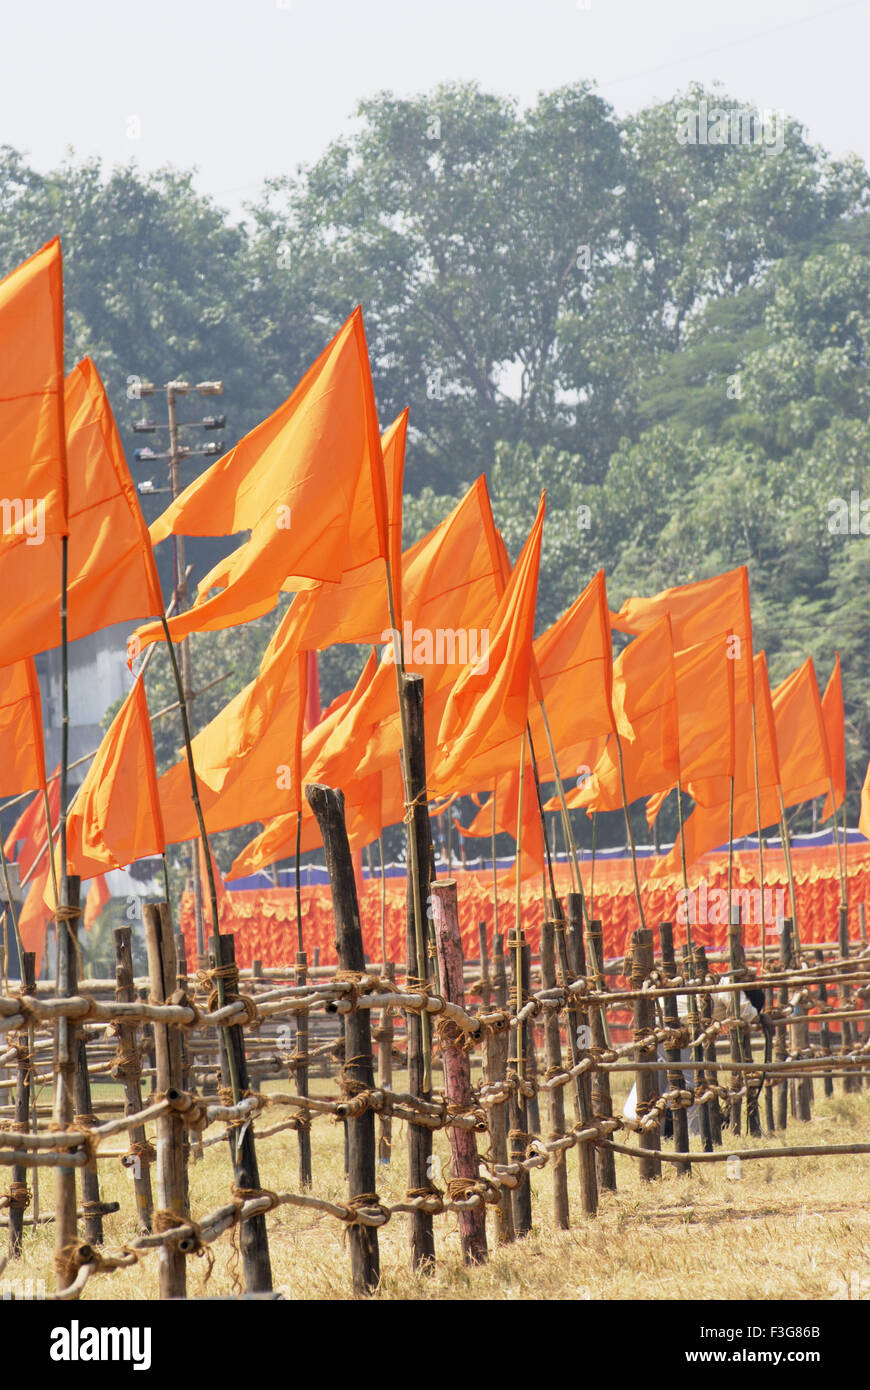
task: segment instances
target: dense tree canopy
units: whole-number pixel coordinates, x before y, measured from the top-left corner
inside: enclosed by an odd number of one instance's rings
[[[598,566],[605,566],[612,608],[633,592],[647,593],[745,562],[750,567],[757,646],[767,647],[775,680],[812,652],[823,683],[839,646],[845,673],[852,805],[870,750],[870,618],[864,596],[870,567],[866,536],[836,529],[836,499],[870,496],[867,349],[870,326],[870,179],[858,160],[833,160],[790,120],[780,150],[756,144],[686,145],[676,137],[683,108],[741,106],[725,93],[697,88],[623,119],[587,84],[543,94],[531,109],[473,86],[445,86],[410,100],[385,93],[361,104],[353,130],[308,168],[275,177],[238,224],[198,191],[192,174],[70,162],[38,175],[15,150],[0,150],[0,272],[5,272],[58,230],[65,246],[68,358],[90,352],[105,378],[126,443],[135,408],[126,395],[130,376],[224,378],[231,442],[279,404],[354,303],[364,306],[382,422],[411,405],[405,529],[408,543],[434,524],[481,470],[488,473],[499,525],[516,555],[544,484],[550,498],[538,608],[540,624],[554,620]],[[249,677],[272,624],[268,621],[195,644],[199,682],[230,668],[232,677],[200,703],[202,720]],[[362,654],[352,649],[329,654],[323,666],[327,698],[354,678]],[[206,542],[192,552],[200,573],[216,547]],[[178,742],[168,723],[159,745],[164,761]],[[153,680],[169,692],[158,660]]]

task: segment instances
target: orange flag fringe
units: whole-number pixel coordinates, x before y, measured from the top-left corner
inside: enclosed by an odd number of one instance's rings
[[[29,657],[13,665],[0,669],[0,797],[14,796],[36,788],[45,789],[46,783],[43,738],[41,698],[33,660]]]

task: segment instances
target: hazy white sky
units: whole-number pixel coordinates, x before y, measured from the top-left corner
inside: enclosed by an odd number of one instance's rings
[[[121,0],[6,1],[0,10],[0,140],[25,152],[38,169],[51,168],[71,146],[78,156],[100,155],[109,165],[134,158],[148,169],[169,163],[199,169],[198,185],[234,210],[258,193],[263,180],[314,159],[330,140],[347,128],[356,101],[382,89],[412,95],[447,79],[477,79],[483,86],[532,102],[539,90],[590,77],[621,113],[673,94],[692,80],[721,80],[729,94],[798,118],[813,138],[837,155],[855,151],[870,162],[866,64],[870,45],[870,0],[719,0],[425,0],[150,0],[144,5]]]

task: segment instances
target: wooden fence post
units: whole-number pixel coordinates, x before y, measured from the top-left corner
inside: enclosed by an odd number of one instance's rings
[[[779,950],[780,969],[784,972],[790,969],[791,961],[791,920],[782,917],[777,924],[780,935]],[[776,1107],[776,1128],[781,1131],[787,1128],[789,1079],[785,1078],[777,1084]],[[776,1029],[774,1054],[777,1061],[785,1061],[788,1052],[786,1026],[777,1022]],[[788,1004],[788,984],[782,984],[778,991],[778,1007],[785,1008]]]
[[[840,956],[845,962],[850,957],[850,945],[848,931],[848,907],[841,905],[839,909],[838,922],[838,939]],[[854,1049],[857,1041],[856,1022],[850,1019],[843,1019],[840,1024],[843,1052],[846,1053]],[[848,1072],[843,1081],[843,1093],[856,1093],[862,1089],[861,1074],[855,1069]],[[844,1008],[848,1008],[851,1001],[851,987],[844,982],[839,988],[839,996]],[[848,967],[841,973],[846,973]]]
[[[381,1012],[379,1024],[374,1036],[378,1046],[378,1083],[380,1090],[392,1091],[392,1052],[394,1033],[393,1017],[390,1008],[384,1008]],[[390,1113],[382,1112],[379,1117],[378,1126],[378,1164],[389,1165],[391,1160],[392,1140],[392,1119]],[[383,977],[394,986],[395,978],[395,965],[391,960],[383,963]]]
[[[157,1197],[159,1209],[155,1216],[156,1230],[169,1229],[185,1216],[184,1161],[184,1120],[178,1112],[170,1111],[157,1118]],[[146,903],[143,910],[144,928],[148,960],[151,997],[156,1003],[166,1002],[176,988],[176,973],[172,931],[166,931],[168,916],[161,913],[159,903]],[[153,1029],[157,1091],[168,1096],[181,1089],[181,1065],[179,1040],[172,1041],[173,1026],[154,1022]],[[161,1299],[185,1298],[186,1294],[186,1256],[180,1242],[161,1243],[158,1253],[159,1294]]]
[[[609,1119],[613,1117],[612,1099],[609,1073],[599,1069],[592,1074],[591,1089],[592,1110],[595,1119]],[[617,1191],[614,1151],[596,1145],[595,1154],[596,1176],[600,1190]],[[603,967],[603,926],[601,920],[591,920],[589,926],[588,936],[592,958],[589,963],[590,972],[597,972]],[[607,1037],[604,1006],[599,1005],[590,1011],[590,1024],[592,1044],[596,1049],[604,1049],[607,1045]],[[606,982],[602,976],[599,982],[600,987],[606,987]]]
[[[305,787],[306,796],[319,825],[331,887],[339,967],[341,971],[365,973],[365,961],[355,879],[344,817],[344,799],[341,793],[326,786],[311,784]],[[369,1207],[377,1206],[374,1111],[369,1108],[347,1119],[350,1206]],[[369,1010],[355,1008],[344,1016],[345,1057],[342,1072],[349,1095],[374,1090],[374,1071]],[[354,1294],[367,1295],[377,1288],[380,1276],[377,1228],[354,1222],[348,1226]]]
[[[16,1091],[14,1127],[20,1131],[30,1130],[31,1086],[31,1073],[34,1058],[29,1046],[30,1031],[26,1026],[18,1036],[18,1055],[16,1061]],[[11,1258],[19,1258],[21,1251],[25,1211],[30,1201],[30,1191],[27,1184],[28,1168],[13,1164],[9,1193],[9,1254]],[[21,989],[24,995],[35,993],[35,953],[24,951],[20,964]]]
[[[271,1292],[273,1287],[266,1218],[262,1211],[241,1224],[239,1236],[246,1290],[250,1292]],[[241,1199],[261,1191],[252,1120],[230,1125],[229,1140],[237,1196]],[[221,1080],[225,1093],[232,1086],[228,1052],[232,1051],[241,1099],[248,1092],[249,1082],[242,1023],[235,1023],[220,1029]],[[235,960],[235,935],[228,933],[220,935],[221,968],[224,972],[225,1000],[230,1003],[238,994],[238,972]],[[232,1104],[231,1093],[226,1103]]]
[[[645,928],[637,928],[632,932],[632,940],[630,988],[638,991],[654,967],[654,955],[652,931]],[[636,1074],[638,1120],[642,1119],[649,1111],[658,1094],[657,1071],[640,1070]],[[633,1025],[636,1036],[651,1033],[655,1026],[654,1006],[651,999],[640,997],[633,1002]],[[661,1178],[661,1162],[656,1156],[639,1159],[639,1175],[643,1181]],[[659,1130],[641,1131],[639,1135],[639,1147],[656,1155],[661,1146]],[[645,1061],[645,1051],[639,1047],[635,1049],[635,1061]],[[656,1050],[654,1045],[650,1056],[655,1060]]]
[[[432,885],[434,931],[442,994],[447,1000],[464,1008],[465,1003],[462,946],[459,922],[456,881],[446,880]],[[444,1067],[446,1096],[449,1103],[468,1108],[473,1102],[470,1055],[463,1045],[464,1035],[450,1020],[440,1020],[439,1030]],[[450,1127],[448,1131],[452,1176],[448,1189],[451,1195],[460,1198],[480,1180],[476,1138],[473,1130]],[[482,1199],[478,1207],[459,1213],[460,1240],[464,1262],[468,1264],[482,1263],[487,1259],[486,1218],[485,1204]]]
[[[489,963],[487,936],[487,924],[485,920],[478,923],[478,929],[480,953],[480,990],[481,1008],[484,1012],[489,1009],[492,993]]]
[[[541,1131],[540,1108],[537,1088],[538,1078],[538,1070],[535,1033],[535,1020],[534,1015],[524,1027],[524,1039],[525,1053],[523,1074],[533,1088],[533,1094],[527,1098],[527,1118],[526,1127],[533,1135],[540,1135]],[[532,991],[531,948],[527,941],[523,943],[523,990],[529,995]]]
[[[309,1096],[309,1014],[307,1009],[296,1015],[296,1051],[298,1055],[294,1075],[296,1093],[300,1096]],[[310,1112],[299,1111],[297,1134],[299,1161],[299,1180],[301,1188],[308,1189],[312,1184],[312,1172]],[[297,949],[295,963],[295,984],[302,987],[307,983],[307,952]]]
[[[661,922],[659,926],[662,972],[665,982],[670,982],[676,975],[676,963],[673,938],[673,923]],[[675,1153],[689,1153],[689,1142],[688,1116],[686,1108],[680,1107],[672,1110],[673,1118],[674,1144]],[[682,1090],[686,1088],[684,1072],[680,1069],[681,1053],[680,1048],[665,1048],[665,1057],[670,1065],[667,1074],[669,1087]],[[680,1026],[676,994],[663,998],[663,1013],[666,1024],[676,1031]],[[691,1164],[676,1165],[677,1175],[687,1176],[691,1171]]]
[[[76,1267],[70,1256],[77,1240],[76,1167],[59,1164],[55,1168],[55,1265],[59,1290],[66,1288],[73,1282]],[[63,873],[61,884],[61,906],[56,914],[57,936],[57,997],[70,997],[77,991],[78,932],[80,885],[80,878]],[[74,1095],[78,1026],[73,1019],[61,1016],[57,1020],[55,1038],[55,1094],[52,1120],[59,1131],[69,1131],[74,1116]]]
[[[521,1089],[525,1080],[525,1059],[527,1054],[526,1031],[527,1025],[523,1022],[513,1029],[513,1057],[509,1056],[508,1064],[512,1069],[508,1078],[513,1084],[509,1101],[509,1144],[510,1162],[516,1162],[524,1159],[528,1143],[535,1136],[531,1133],[527,1098]],[[521,931],[515,931],[508,936],[507,943],[511,969],[511,998],[515,1009],[517,999],[524,1000],[527,992],[526,957],[523,949],[525,942]],[[531,1183],[529,1174],[525,1172],[519,1185],[511,1193],[515,1234],[519,1237],[527,1235],[532,1227]]]
[[[135,1025],[119,1022],[115,1025],[118,1038],[118,1052],[110,1074],[122,1084],[124,1092],[124,1115],[138,1113],[142,1108],[141,1075],[141,1060]],[[153,1205],[150,1168],[155,1153],[147,1142],[144,1124],[132,1129],[129,1134],[129,1153],[124,1163],[132,1172],[139,1227],[144,1232],[151,1232]],[[116,969],[115,999],[119,1002],[132,1002],[134,998],[131,928],[124,926],[113,929],[113,940]]]
[[[486,1030],[484,1041],[484,1062],[486,1083],[492,1085],[506,1081],[509,1040],[509,1028]],[[498,1164],[508,1163],[507,1128],[508,1105],[498,1104],[489,1108],[489,1117],[493,1159]],[[507,1008],[507,979],[502,935],[495,932],[493,940],[493,992],[495,1007],[501,1011]],[[500,1244],[512,1243],[515,1239],[511,1190],[503,1188],[496,1209],[496,1241]]]
[[[821,978],[818,987],[818,997],[820,1008],[820,1018],[819,1039],[821,1048],[830,1055],[832,1038],[830,1025],[825,1018],[825,1011],[827,1004],[827,992],[823,977]],[[823,1077],[824,1093],[826,1097],[834,1095],[834,1082],[827,1069]],[[824,954],[820,949],[813,954],[817,963],[824,964]]]
[[[718,1097],[709,1103],[708,1113],[709,1117],[711,1139],[715,1148],[722,1145],[722,1124]],[[710,1063],[709,1069],[704,1072],[706,1076],[713,1086],[718,1086],[718,1076],[715,1038],[711,1038],[703,1047],[703,1056],[705,1061]],[[702,1027],[706,1028],[712,1020],[712,1000],[710,994],[701,995],[700,1018]],[[705,978],[709,972],[705,946],[695,945],[695,956],[700,977]]]
[[[582,911],[580,894],[569,893],[567,897],[568,919],[567,924],[561,915],[553,922],[555,958],[563,986],[570,984],[579,976],[586,976],[586,960],[582,932]],[[589,1051],[592,1038],[588,1007],[574,995],[567,1009],[566,1034],[570,1064],[573,1068]],[[598,1209],[598,1184],[596,1164],[596,1146],[586,1141],[577,1145],[582,1210],[585,1216],[596,1216]],[[573,1083],[575,1117],[585,1129],[595,1118],[592,1100],[592,1081],[589,1071],[575,1076]]]
[[[423,713],[423,678],[415,675],[405,675],[402,693],[409,739],[407,778],[411,805],[407,821],[408,864],[411,860],[411,836],[415,837],[416,851],[420,880],[420,909],[425,929],[430,910],[429,885],[433,857],[430,820],[426,803],[426,773]],[[430,1018],[409,1010],[406,1018],[408,1089],[411,1094],[426,1101],[431,1101],[431,1081],[427,1089],[425,1054],[431,1038]],[[433,1146],[432,1132],[425,1126],[408,1124],[408,1194],[411,1199],[435,1191],[432,1160]],[[435,1258],[433,1215],[418,1210],[408,1218],[411,1267],[431,1271]],[[406,911],[406,980],[428,980],[430,975],[427,942],[423,941],[423,959],[418,959],[415,908],[411,872],[407,876]]]
[[[551,1156],[555,1224],[560,1229],[566,1230],[570,1227],[566,1154],[564,1150]],[[548,1077],[562,1070],[562,1061],[558,1013],[546,1012],[544,1018],[544,1029]],[[541,968],[543,989],[550,989],[556,986],[556,966],[553,922],[543,921],[541,932]],[[565,1135],[564,1087],[559,1087],[547,1091],[550,1138],[557,1139]],[[569,1028],[572,1020],[569,1013]]]

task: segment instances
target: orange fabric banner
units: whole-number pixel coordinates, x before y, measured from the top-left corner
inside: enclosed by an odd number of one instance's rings
[[[151,728],[142,677],[137,679],[106,734],[86,776],[69,809],[67,824],[68,872],[87,879],[108,868],[122,868],[140,858],[164,852],[165,842],[158,797]]]
[[[40,790],[27,804],[4,842],[4,852],[9,859],[18,864],[21,878],[25,878],[47,840],[45,798]],[[49,812],[53,831],[58,822],[60,805],[59,765],[48,783]]]
[[[41,696],[33,660],[29,656],[13,665],[0,669],[0,797],[14,796],[36,788],[44,789],[46,784],[43,737]]]
[[[85,902],[83,917],[83,923],[86,930],[90,930],[100,915],[106,904],[112,899],[104,875],[98,875],[91,883]]]
[[[487,653],[465,667],[453,686],[443,714],[437,736],[438,754],[428,775],[430,789],[442,794],[466,788],[475,789],[493,773],[493,754],[502,762],[516,749],[516,761],[519,753],[518,743],[527,723],[533,657],[532,653],[540,556],[546,501],[542,493],[536,518],[492,621]]]
[[[44,866],[39,869],[31,882],[23,905],[19,913],[18,923],[23,949],[36,954],[35,970],[38,978],[42,965],[46,929],[54,916],[53,906],[54,902],[47,856]]]
[[[678,719],[678,739],[680,766],[680,786],[685,789],[696,780],[715,777],[730,778],[734,771],[735,739],[734,662],[728,657],[728,639],[721,636],[674,654],[674,666]],[[646,809],[647,824],[652,826],[662,804],[673,788],[666,788],[649,800]]]
[[[171,534],[226,536],[250,528],[251,537],[202,579],[194,608],[169,620],[172,639],[177,641],[190,632],[221,629],[271,611],[281,590],[309,590],[322,581],[337,583],[346,571],[388,554],[387,506],[380,436],[361,310],[356,309],[284,405],[193,482],[150,529],[155,543]],[[150,624],[136,633],[142,647],[162,638],[162,627]],[[209,599],[211,588],[220,587],[220,593]]]
[[[85,357],[66,378],[64,389],[69,486],[68,637],[71,642],[111,624],[152,616],[163,611],[161,591],[149,537],[103,385],[91,360]],[[40,551],[39,567],[22,587],[15,554],[0,555],[0,592],[14,592],[21,597],[14,611],[4,619],[0,648],[16,658],[59,647],[61,640],[60,615],[61,537],[47,534]]]
[[[827,744],[827,751],[836,804],[832,807],[830,790],[827,794],[822,813],[822,821],[827,819],[843,805],[846,795],[845,727],[843,689],[839,653],[837,651],[833,670],[821,701],[824,730]]]
[[[256,957],[267,966],[292,967],[296,949],[296,902],[293,888],[234,890],[226,929],[235,931],[237,959],[245,967]],[[836,940],[840,890],[836,854],[832,847],[792,850],[803,945]],[[588,856],[581,867],[584,890],[594,916],[603,922],[605,956],[611,960],[623,958],[632,931],[639,925],[629,859],[596,861],[594,901],[589,898],[590,880]],[[771,954],[778,951],[775,918],[779,893],[788,894],[783,852],[768,848],[765,854],[765,898],[759,899],[756,884],[757,857],[754,852],[736,853],[732,887],[741,893],[743,908],[759,905],[762,910],[745,912],[744,942],[758,946],[763,919]],[[478,921],[486,922],[491,946],[493,929],[492,881],[490,868],[464,871],[454,863],[452,875],[457,880],[460,923],[465,957],[470,961],[479,958]],[[302,887],[303,937],[310,958],[318,947],[322,965],[336,964],[334,923],[328,886]],[[647,924],[677,920],[681,878],[666,883],[648,878],[653,859],[639,860],[642,896]],[[853,941],[859,940],[858,903],[870,908],[870,845],[850,844],[848,856],[849,896],[849,932]],[[405,877],[387,877],[386,939],[388,958],[404,961],[406,922]],[[380,879],[367,877],[359,908],[368,961],[380,960]],[[540,880],[529,879],[522,885],[522,926],[534,952],[538,953],[543,912]],[[698,913],[702,920],[692,926],[693,940],[711,950],[727,950],[727,926],[717,909]],[[727,901],[727,855],[708,855],[698,866],[707,888],[705,902],[716,905],[718,893]],[[195,957],[195,929],[192,895],[184,895],[181,918],[190,958]],[[499,898],[499,931],[511,930],[516,922],[513,894]],[[563,862],[556,867],[557,891],[563,895],[572,888],[569,870]],[[675,932],[678,947],[685,942],[685,928],[677,925]]]
[[[743,566],[732,571],[693,583],[668,589],[651,598],[630,598],[610,620],[614,629],[631,634],[641,634],[667,613],[671,616],[674,649],[680,651],[716,636],[732,637],[728,654],[735,663],[735,698],[737,702],[751,702],[753,698],[752,631],[747,569]]]
[[[63,409],[64,329],[62,258],[60,240],[56,237],[0,282],[0,495],[4,500],[0,554],[12,550],[20,552],[18,560],[29,553],[21,547],[34,546],[39,551],[44,537],[67,532],[67,474]],[[44,560],[35,556],[27,569],[35,575],[42,567]],[[20,576],[14,594],[26,591]],[[3,663],[13,659],[0,648]],[[60,573],[55,582],[59,594]]]

